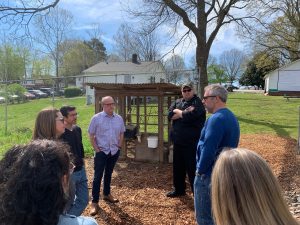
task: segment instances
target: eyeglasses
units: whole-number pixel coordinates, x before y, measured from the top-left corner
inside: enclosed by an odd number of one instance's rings
[[[54,120],[64,122],[64,118],[63,117],[59,117]]]
[[[73,173],[76,166],[71,162],[70,161],[69,169],[69,173],[72,174]]]
[[[183,93],[190,92],[191,92],[191,89],[186,89],[182,90]]]
[[[218,97],[214,95],[210,96],[203,96],[202,100],[206,100],[211,97]]]
[[[109,103],[105,104],[102,105],[106,106],[114,106],[116,104],[114,103]]]
[[[76,113],[73,113],[68,115],[73,117],[74,116],[78,116],[80,114]]]

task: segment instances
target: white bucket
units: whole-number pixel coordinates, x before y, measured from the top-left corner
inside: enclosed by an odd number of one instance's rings
[[[147,138],[148,144],[148,148],[157,148],[158,144],[158,137],[156,136],[150,136]]]

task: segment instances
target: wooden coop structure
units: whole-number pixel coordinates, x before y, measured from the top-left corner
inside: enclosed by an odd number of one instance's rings
[[[135,84],[87,83],[90,87],[94,89],[95,99],[95,113],[102,111],[100,102],[102,97],[107,96],[111,96],[115,99],[116,105],[116,111],[124,120],[126,128],[125,137],[125,141],[121,155],[122,159],[132,158],[137,161],[162,162],[167,162],[169,152],[171,144],[169,137],[171,126],[171,122],[168,121],[167,114],[171,103],[181,96],[180,87],[169,83],[157,83]],[[129,142],[135,147],[131,149],[131,157],[129,157]],[[157,146],[149,143],[153,138],[156,138]]]

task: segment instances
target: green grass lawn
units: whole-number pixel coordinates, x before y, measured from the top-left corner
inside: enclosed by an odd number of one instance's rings
[[[293,99],[286,101],[283,97],[265,96],[260,94],[232,93],[229,95],[228,106],[237,116],[239,120],[242,134],[257,133],[267,133],[276,134],[282,136],[288,136],[297,139],[298,135],[300,99]],[[86,106],[84,97],[70,99],[64,98],[55,99],[54,105],[50,98],[46,99],[34,100],[30,102],[26,103],[12,105],[8,105],[7,110],[8,119],[7,124],[7,134],[5,134],[5,106],[0,104],[0,155],[13,145],[26,143],[31,139],[35,118],[38,112],[43,108],[52,106],[59,108],[63,105],[70,104],[76,106],[79,114],[78,121],[78,125],[81,126],[83,133],[83,139],[85,150],[88,154],[92,154],[92,149],[88,139],[87,128],[91,118],[94,113],[94,105]]]
[[[300,99],[291,99],[290,101],[286,101],[282,96],[265,96],[261,94],[232,93],[229,97],[228,103],[228,107],[233,111],[238,118],[242,134],[257,133],[269,133],[276,134],[280,136],[286,136],[298,139],[299,115]]]

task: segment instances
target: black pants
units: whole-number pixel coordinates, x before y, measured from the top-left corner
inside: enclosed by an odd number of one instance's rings
[[[196,152],[197,144],[191,145],[185,146],[187,145],[182,145],[174,144],[173,151],[173,181],[174,187],[176,192],[180,193],[184,193],[186,188],[185,177],[186,179],[186,173],[188,176],[190,185],[193,193],[193,187],[195,175],[196,165]]]

